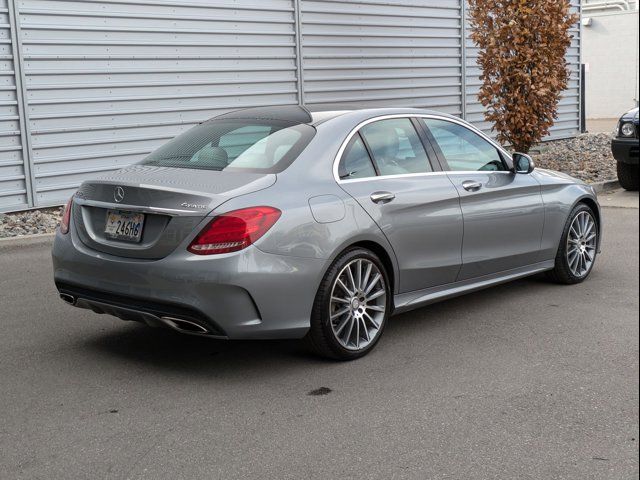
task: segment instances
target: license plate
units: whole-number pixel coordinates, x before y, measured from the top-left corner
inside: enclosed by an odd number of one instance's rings
[[[141,241],[145,215],[141,213],[134,213],[118,211],[108,211],[105,229],[105,234],[106,238],[138,243]]]

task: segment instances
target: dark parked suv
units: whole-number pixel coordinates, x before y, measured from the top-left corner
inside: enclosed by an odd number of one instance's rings
[[[624,114],[620,119],[616,128],[612,142],[612,153],[617,162],[617,166],[618,178],[621,186],[627,190],[632,190],[637,191],[639,186],[639,137],[638,133],[639,127],[639,109],[635,108]]]

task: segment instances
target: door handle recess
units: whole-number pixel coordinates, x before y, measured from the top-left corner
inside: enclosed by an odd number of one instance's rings
[[[469,180],[462,182],[462,187],[466,190],[472,192],[479,191],[482,187],[482,183],[474,181]]]
[[[370,197],[372,201],[372,202],[380,204],[380,203],[384,204],[389,202],[395,199],[395,194],[385,191],[379,191],[371,194]]]

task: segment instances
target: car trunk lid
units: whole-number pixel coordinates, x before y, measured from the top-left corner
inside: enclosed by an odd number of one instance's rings
[[[122,257],[146,259],[157,259],[165,257],[184,241],[212,210],[231,198],[267,188],[275,183],[277,177],[273,174],[249,173],[134,165],[93,181],[83,183],[74,197],[73,219],[78,236],[83,243],[94,250]],[[139,239],[135,241],[127,241],[108,236],[105,231],[109,213],[124,216],[118,218],[144,218]]]

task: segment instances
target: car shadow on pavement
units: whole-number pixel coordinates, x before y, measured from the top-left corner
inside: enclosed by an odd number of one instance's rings
[[[303,347],[302,342],[289,340],[276,340],[234,341],[218,340],[180,334],[172,331],[149,327],[145,325],[128,322],[116,330],[107,331],[87,339],[85,345],[99,353],[129,362],[148,365],[154,369],[187,372],[191,374],[210,374],[214,372],[238,372],[263,365],[275,366],[279,363],[285,363],[296,357],[305,361],[317,364],[328,362],[315,356]]]
[[[304,365],[312,367],[338,365],[342,363],[321,358],[312,353],[301,340],[288,340],[224,341],[180,334],[167,330],[153,328],[131,322],[126,322],[116,329],[100,329],[99,333],[83,339],[83,346],[116,361],[146,365],[154,370],[187,372],[191,375],[240,375],[248,371],[295,365],[299,368]],[[541,277],[536,276],[438,303],[392,317],[377,349],[392,341],[396,344],[413,339],[417,335],[429,335],[432,329],[447,329],[454,331],[469,320],[469,312],[481,308],[498,308],[506,294],[515,300],[534,290],[534,294],[544,295],[545,287],[558,288]]]

